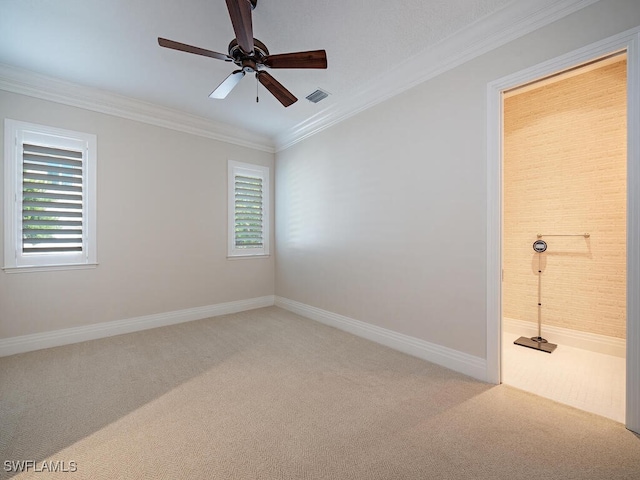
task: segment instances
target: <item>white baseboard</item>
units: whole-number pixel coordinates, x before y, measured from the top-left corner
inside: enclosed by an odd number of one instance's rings
[[[542,329],[542,336],[550,342],[559,345],[564,345],[605,354],[621,357],[626,357],[626,340],[618,338],[590,333],[582,332],[555,326],[547,326],[543,324]],[[538,335],[536,323],[508,318],[503,318],[503,330],[516,335],[530,337]]]
[[[274,305],[275,297],[272,295],[267,296],[176,311],[149,315],[132,318],[46,332],[15,337],[0,339],[0,357],[37,350],[102,338],[201,319],[270,306]]]
[[[299,302],[276,296],[275,305],[300,315],[386,346],[391,348],[445,367],[484,381],[486,377],[486,360],[413,337],[314,307]]]

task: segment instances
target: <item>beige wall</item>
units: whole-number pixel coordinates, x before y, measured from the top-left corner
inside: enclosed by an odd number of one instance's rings
[[[227,260],[227,160],[231,159],[273,167],[274,155],[213,140],[33,98],[0,91],[0,119],[8,118],[97,134],[98,143],[98,195],[97,200],[98,268],[86,270],[10,274],[0,271],[0,338],[16,336],[215,304],[274,294],[274,259]],[[0,202],[0,216],[4,212]]]
[[[626,316],[626,62],[624,60],[523,93],[506,98],[504,104],[504,163],[503,312],[505,317],[528,321],[537,321],[538,255],[531,249],[537,233],[558,234],[589,232],[590,238],[544,237],[549,249],[538,258],[542,263],[542,324],[621,338],[625,338]]]
[[[399,95],[291,147],[277,155],[276,192],[276,230],[277,244],[276,291],[277,295],[412,336],[482,358],[486,358],[486,272],[487,245],[486,136],[486,92],[488,83],[640,24],[640,1],[602,0],[555,23],[497,49]]]
[[[277,154],[276,195],[276,294],[483,358],[486,350],[486,83],[640,24],[640,3],[635,0],[602,0],[562,20],[482,56],[322,132]],[[272,166],[271,154],[23,96],[0,92],[0,116],[98,134],[98,259],[101,265],[95,270],[17,274],[0,273],[0,338],[15,336],[273,294],[274,259],[226,261],[226,162],[228,158]],[[134,214],[141,209],[148,221]]]

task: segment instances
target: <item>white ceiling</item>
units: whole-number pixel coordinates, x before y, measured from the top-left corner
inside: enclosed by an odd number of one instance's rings
[[[502,0],[260,0],[253,14],[254,36],[266,44],[272,54],[325,48],[328,59],[328,70],[272,70],[272,74],[300,100],[286,109],[260,85],[260,102],[256,103],[256,80],[248,75],[225,100],[212,100],[207,95],[236,67],[230,63],[162,48],[156,43],[159,36],[227,54],[228,42],[234,37],[225,0],[0,0],[0,63],[173,109],[229,125],[265,138],[275,139],[373,88],[378,80],[393,84],[403,81],[402,67],[410,78],[413,58],[417,71],[426,67],[419,63],[427,51],[433,53],[444,41],[471,29],[478,31],[498,15],[515,6],[541,9],[540,4],[582,3],[578,1]],[[315,105],[303,98],[317,88],[324,89],[333,95]],[[402,90],[399,84],[389,90]]]

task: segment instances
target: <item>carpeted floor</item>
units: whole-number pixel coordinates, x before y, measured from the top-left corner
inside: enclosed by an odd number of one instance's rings
[[[0,358],[0,478],[174,479],[533,479],[640,479],[640,438],[618,423],[504,386],[492,386],[273,307],[25,354]],[[9,473],[6,469],[21,460],[33,460],[29,472]],[[52,468],[77,470],[73,473],[45,473]]]

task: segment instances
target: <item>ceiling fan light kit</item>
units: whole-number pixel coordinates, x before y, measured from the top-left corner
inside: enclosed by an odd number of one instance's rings
[[[271,75],[265,69],[298,68],[327,69],[327,59],[325,50],[319,50],[271,55],[265,45],[253,37],[253,32],[251,11],[257,6],[257,0],[225,0],[236,38],[230,42],[227,55],[159,37],[157,42],[162,47],[235,63],[240,69],[232,72],[208,97],[216,99],[224,99],[247,73],[255,73],[258,80],[283,106],[287,107],[296,102],[297,98]]]

